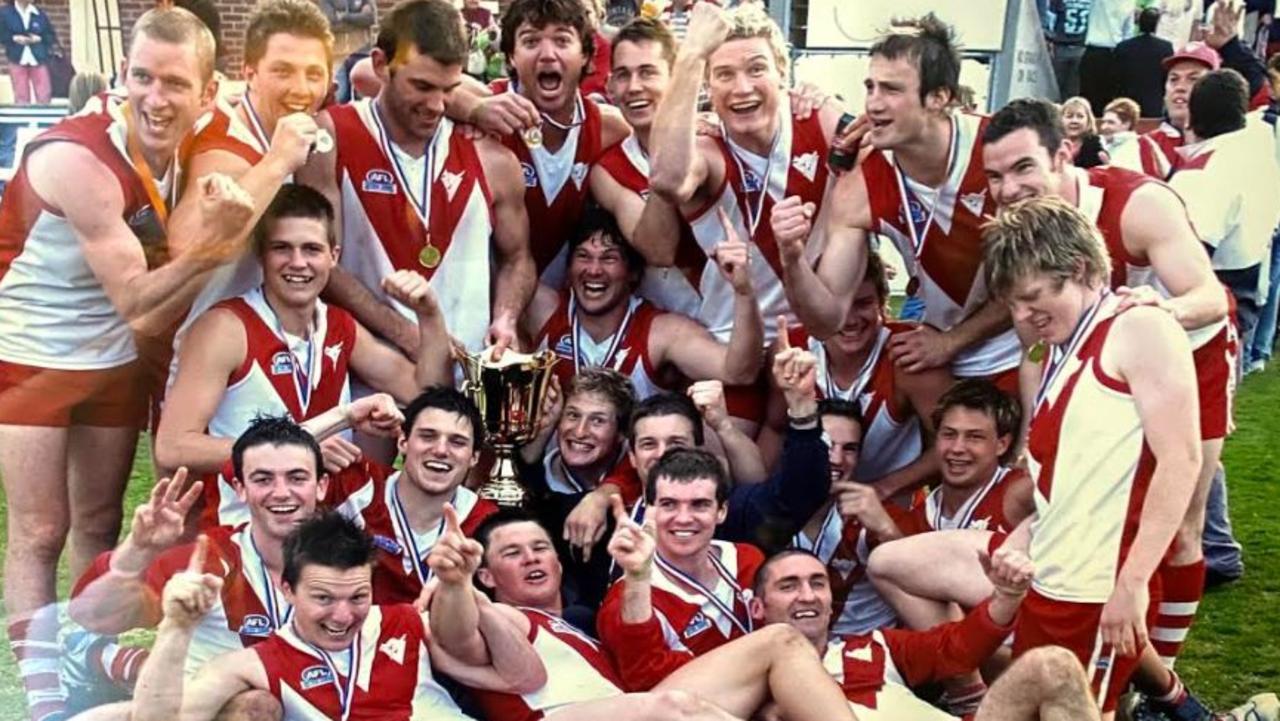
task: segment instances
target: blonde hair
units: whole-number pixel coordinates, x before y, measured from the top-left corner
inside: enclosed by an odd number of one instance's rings
[[[1007,297],[1017,282],[1030,276],[1048,275],[1060,284],[1071,278],[1092,287],[1108,282],[1111,271],[1110,260],[1103,241],[1095,225],[1075,206],[1057,197],[1040,197],[1020,201],[1003,208],[996,217],[985,223],[982,230],[985,280],[990,292],[997,297]]]
[[[1082,96],[1074,96],[1064,101],[1060,107],[1061,114],[1065,115],[1068,109],[1077,109],[1082,111],[1088,120],[1088,132],[1096,134],[1097,130],[1096,119],[1090,101]]]
[[[190,44],[195,49],[202,83],[208,83],[213,77],[216,55],[216,45],[212,32],[197,16],[185,9],[174,7],[157,7],[146,12],[136,22],[130,36],[130,48],[135,45],[140,37],[144,35],[154,40],[177,45]]]
[[[779,28],[762,6],[754,3],[744,3],[729,11],[728,16],[732,26],[725,41],[756,38],[762,38],[766,40],[772,52],[779,73],[785,80],[789,74],[789,58],[788,45]]]
[[[318,6],[308,0],[267,0],[258,6],[250,17],[245,35],[244,52],[244,62],[246,66],[255,66],[265,54],[269,40],[274,35],[282,33],[319,40],[324,46],[327,65],[332,63],[334,39],[328,20]]]

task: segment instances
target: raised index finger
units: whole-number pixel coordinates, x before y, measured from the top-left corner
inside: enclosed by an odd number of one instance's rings
[[[787,316],[779,314],[776,320],[777,327],[778,347],[779,351],[789,350],[791,347],[788,330],[789,330]]]
[[[629,520],[629,516],[626,511],[623,501],[619,495],[610,495],[609,502],[617,526],[621,527],[625,522]]]
[[[196,574],[202,574],[204,569],[208,551],[208,537],[204,534],[200,534],[196,539],[193,551],[188,563],[187,571]]]
[[[455,534],[462,537],[463,534],[458,516],[455,508],[450,502],[443,505],[443,510],[447,533]]]

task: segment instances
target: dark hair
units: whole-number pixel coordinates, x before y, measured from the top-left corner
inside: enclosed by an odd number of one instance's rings
[[[583,54],[589,63],[594,54],[594,29],[589,21],[585,5],[581,0],[515,0],[508,8],[502,18],[500,48],[509,62],[514,53],[517,32],[522,25],[527,24],[536,29],[541,29],[550,24],[562,24],[576,31],[582,47]]]
[[[979,378],[969,378],[958,381],[941,396],[931,416],[932,423],[935,429],[939,428],[946,413],[953,408],[959,407],[982,412],[991,418],[995,426],[997,437],[1006,437],[1015,438],[1021,429],[1022,413],[1021,404],[987,380]],[[1011,461],[1015,443],[1011,445],[1000,458],[1001,464]]]
[[[1037,135],[1042,145],[1051,156],[1057,152],[1065,136],[1060,110],[1051,102],[1034,98],[1020,98],[1012,101],[992,115],[982,134],[982,143],[988,144],[997,142],[1015,131],[1026,128],[1033,130]]]
[[[287,417],[259,415],[252,420],[245,431],[235,440],[232,450],[232,462],[236,478],[244,482],[243,457],[248,449],[265,445],[276,447],[287,446],[297,446],[305,448],[313,455],[315,463],[314,471],[318,477],[324,473],[323,457],[319,444],[311,434]]]
[[[876,294],[882,305],[890,298],[890,290],[882,258],[875,252],[868,252],[867,257],[867,264],[863,282],[869,281],[873,284]]]
[[[731,481],[721,462],[714,454],[700,448],[672,448],[663,454],[651,471],[645,489],[645,501],[651,504],[655,501],[657,481],[661,479],[683,483],[704,479],[712,480],[716,486],[716,501],[719,506],[727,501],[731,488]]]
[[[931,92],[941,89],[948,92],[948,104],[960,98],[959,79],[961,58],[955,40],[953,29],[931,12],[919,18],[902,21],[895,21],[889,33],[883,36],[871,46],[870,55],[892,60],[905,58],[916,66],[920,80],[920,99],[922,104]]]
[[[662,57],[670,67],[674,64],[677,43],[667,24],[655,18],[643,17],[636,17],[621,28],[614,37],[611,44],[611,58],[615,54],[618,46],[624,42],[631,42],[637,44],[644,42],[657,42],[662,48]]]
[[[702,419],[692,400],[685,395],[672,392],[661,392],[642,400],[636,404],[630,416],[628,438],[634,441],[636,424],[641,420],[652,417],[681,416],[689,421],[693,429],[693,439],[696,446],[703,446],[705,439]]]
[[[325,196],[310,186],[293,183],[285,183],[280,188],[252,230],[253,244],[259,255],[264,253],[271,232],[277,221],[287,218],[305,218],[321,221],[326,229],[325,237],[330,249],[336,248],[336,237],[334,227],[335,216],[333,206]]]
[[[244,39],[243,59],[246,66],[256,65],[265,54],[269,39],[274,35],[284,33],[318,40],[324,45],[326,65],[331,65],[334,40],[327,18],[317,4],[306,0],[268,0],[257,7],[250,16]]]
[[[530,513],[520,508],[500,508],[499,510],[486,517],[477,525],[471,537],[483,547],[484,552],[482,556],[481,565],[485,565],[486,561],[484,557],[489,550],[491,539],[494,532],[500,528],[509,525],[528,522],[536,524],[546,530],[539,519]]]
[[[1230,69],[1221,69],[1206,73],[1197,80],[1188,99],[1189,125],[1198,139],[1210,138],[1244,128],[1249,104],[1249,92],[1247,83],[1237,71]]]
[[[601,396],[614,406],[616,424],[620,433],[625,433],[626,423],[631,417],[633,407],[636,402],[634,388],[629,378],[615,370],[599,367],[589,367],[578,371],[568,382],[564,397],[566,402],[575,395],[589,393]]]
[[[460,13],[446,0],[409,0],[395,5],[380,27],[376,45],[390,63],[395,59],[400,48],[411,45],[420,53],[443,65],[461,65],[466,59],[469,49],[467,35],[464,30]]]
[[[289,534],[283,545],[284,562],[281,577],[295,592],[303,569],[308,565],[318,565],[341,570],[346,570],[371,565],[374,557],[374,547],[372,540],[356,522],[335,511],[324,511],[305,521]]]
[[[1162,14],[1158,7],[1148,7],[1140,10],[1137,20],[1137,26],[1140,34],[1150,34],[1155,33]]]
[[[485,437],[484,424],[478,408],[471,399],[451,386],[436,385],[428,387],[407,405],[403,413],[402,431],[405,436],[409,436],[418,416],[424,411],[431,408],[438,409],[455,414],[464,418],[470,423],[473,435],[472,450],[483,447]]]
[[[569,241],[568,256],[571,260],[577,249],[597,234],[601,234],[606,241],[618,248],[621,253],[628,272],[633,275],[633,283],[638,283],[646,267],[645,259],[628,241],[618,225],[614,215],[594,202],[587,205]]]
[[[757,569],[753,583],[753,593],[755,598],[762,598],[769,579],[769,572],[772,566],[779,562],[795,556],[805,556],[818,562],[824,572],[829,573],[824,562],[814,553],[808,550],[800,548],[787,548],[768,557]]]
[[[857,424],[860,430],[865,431],[864,419],[860,404],[855,400],[848,400],[840,398],[823,398],[818,401],[817,408],[819,417],[831,415],[851,420]]]

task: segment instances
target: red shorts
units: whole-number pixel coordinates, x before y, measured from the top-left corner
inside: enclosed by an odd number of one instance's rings
[[[1014,633],[1012,654],[1015,659],[1033,648],[1051,645],[1061,646],[1072,652],[1080,661],[1090,682],[1092,692],[1099,702],[1103,713],[1114,711],[1118,701],[1139,663],[1141,653],[1128,657],[1117,656],[1109,644],[1102,643],[1100,625],[1103,603],[1077,603],[1054,600],[1041,595],[1032,589],[1022,603]],[[1147,629],[1154,627],[1160,600],[1159,574],[1154,574],[1149,589],[1150,597],[1146,618]]]
[[[1017,402],[1021,397],[1019,391],[1019,366],[1014,367],[982,378],[994,384],[1000,390],[1008,395]]]
[[[1235,390],[1235,377],[1239,351],[1239,342],[1235,326],[1229,321],[1217,335],[1193,352],[1193,359],[1196,369],[1199,397],[1201,437],[1204,441],[1224,438],[1227,433],[1232,413],[1232,403]]]
[[[67,427],[74,425],[106,427],[140,427],[145,420],[146,399],[136,361],[114,368],[95,370],[68,370],[48,369],[0,361],[0,425]]]

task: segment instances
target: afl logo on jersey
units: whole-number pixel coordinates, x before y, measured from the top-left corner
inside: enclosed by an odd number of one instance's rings
[[[538,187],[538,177],[535,169],[530,163],[521,163],[521,167],[525,185],[527,188]]]
[[[305,668],[300,675],[300,685],[303,690],[308,690],[315,687],[333,683],[334,680],[332,671],[326,666],[320,665]]]
[[[293,359],[290,353],[286,351],[281,351],[274,354],[272,358],[270,371],[271,375],[291,375],[294,371]]]
[[[745,192],[752,193],[761,191],[763,187],[762,179],[752,169],[744,169],[743,176],[743,187]]]
[[[366,192],[388,194],[394,195],[396,191],[395,183],[390,172],[382,169],[374,169],[368,171],[362,183],[362,189]]]
[[[395,539],[381,535],[372,535],[372,542],[374,546],[391,554],[398,556],[403,554],[403,547]]]
[[[265,637],[271,635],[273,630],[269,620],[266,616],[258,614],[249,614],[244,617],[239,631],[240,635],[259,636]]]
[[[572,358],[574,350],[572,338],[569,334],[561,335],[559,340],[554,345],[553,350],[556,354],[568,358]]]

